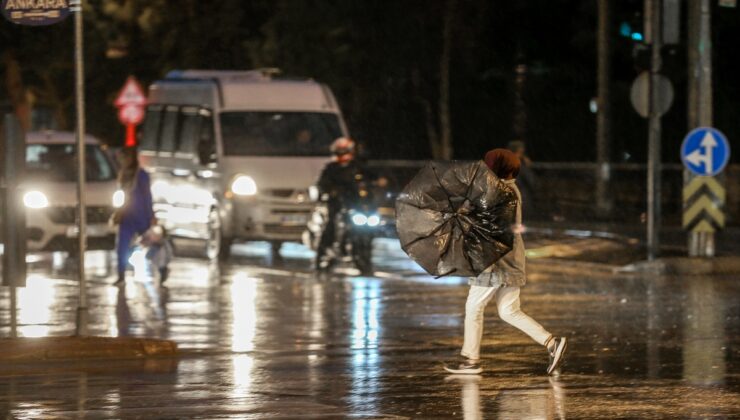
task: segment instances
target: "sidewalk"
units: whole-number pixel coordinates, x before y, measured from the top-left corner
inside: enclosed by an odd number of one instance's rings
[[[528,257],[532,260],[539,258],[551,259],[573,265],[578,264],[604,270],[610,267],[614,272],[677,275],[740,274],[740,232],[740,228],[729,228],[717,234],[717,258],[689,258],[686,244],[686,232],[679,228],[673,227],[664,228],[661,235],[661,257],[653,261],[647,261],[643,226],[614,225],[606,223],[538,222],[529,225],[525,239],[528,243]],[[541,245],[550,241],[551,245]]]
[[[178,347],[173,341],[157,339],[122,337],[53,337],[27,338],[8,338],[0,339],[0,364],[48,361],[83,360],[98,359],[133,359],[155,357],[172,357],[178,354]]]

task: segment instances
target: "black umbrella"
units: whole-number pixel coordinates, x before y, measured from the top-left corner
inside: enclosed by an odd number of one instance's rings
[[[510,226],[515,222],[517,196],[512,188],[498,178],[481,160],[475,163],[449,162],[435,162],[427,164],[410,182],[396,200],[397,228],[402,247],[407,254],[429,273],[436,276],[454,275],[463,276],[476,276],[492,265],[512,249],[514,237]]]

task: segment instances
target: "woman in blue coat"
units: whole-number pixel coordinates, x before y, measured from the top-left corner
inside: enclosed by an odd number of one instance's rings
[[[115,284],[122,285],[125,281],[125,273],[130,255],[131,243],[136,236],[145,233],[153,223],[154,217],[150,184],[150,178],[147,172],[140,168],[136,147],[126,147],[119,152],[118,157],[120,167],[118,179],[119,185],[125,196],[124,205],[114,214],[114,221],[118,225],[117,248],[117,257],[118,279]]]

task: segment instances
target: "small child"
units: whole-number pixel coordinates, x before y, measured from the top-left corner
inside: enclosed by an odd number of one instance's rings
[[[160,284],[162,284],[167,280],[169,273],[169,264],[173,257],[174,253],[173,247],[168,237],[165,228],[159,225],[154,225],[141,237],[141,245],[148,248],[146,252],[146,259],[158,270],[160,279]]]
[[[487,303],[495,297],[498,313],[501,319],[522,331],[548,350],[550,358],[547,373],[551,374],[561,365],[567,346],[567,339],[563,337],[555,337],[520,309],[520,287],[526,283],[525,266],[525,247],[521,236],[522,208],[521,195],[515,183],[515,179],[520,169],[520,161],[511,151],[504,149],[495,149],[488,152],[484,159],[487,166],[501,179],[513,189],[518,198],[513,249],[501,259],[477,277],[469,280],[470,288],[465,309],[464,343],[459,361],[445,366],[446,371],[456,374],[478,374],[482,372],[479,353],[482,339],[484,311]]]

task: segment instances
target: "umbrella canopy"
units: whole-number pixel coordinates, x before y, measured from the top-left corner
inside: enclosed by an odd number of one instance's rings
[[[397,221],[397,230],[402,247],[407,254],[430,274],[437,276],[453,275],[462,276],[476,276],[492,265],[513,248],[514,235],[510,226],[515,222],[517,197],[513,189],[497,177],[482,161],[474,162],[432,162],[425,166],[410,182],[399,196],[396,203]]]

